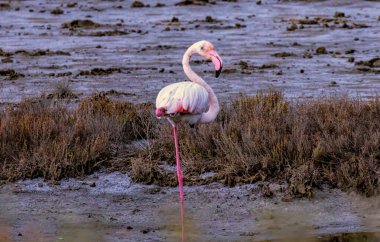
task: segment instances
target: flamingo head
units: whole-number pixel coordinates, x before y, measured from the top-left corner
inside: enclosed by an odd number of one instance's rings
[[[214,47],[210,42],[204,40],[196,43],[192,46],[195,48],[195,52],[204,57],[210,60],[211,60],[214,65],[216,72],[216,79],[220,74],[222,70],[223,64],[223,63],[222,59],[216,51]]]

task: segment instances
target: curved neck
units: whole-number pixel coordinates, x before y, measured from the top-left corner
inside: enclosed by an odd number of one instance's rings
[[[187,76],[191,81],[199,84],[207,89],[211,89],[207,83],[191,69],[190,64],[190,59],[194,52],[192,47],[191,47],[189,48],[188,48],[183,57],[182,62],[183,67],[184,71]]]
[[[190,47],[185,53],[183,57],[182,63],[184,71],[188,78],[193,82],[197,83],[205,88],[209,95],[208,97],[209,109],[206,113],[203,113],[199,122],[202,123],[208,123],[214,121],[220,109],[218,100],[214,92],[210,86],[199,76],[192,70],[189,63],[190,61],[191,56],[195,53],[192,47]]]

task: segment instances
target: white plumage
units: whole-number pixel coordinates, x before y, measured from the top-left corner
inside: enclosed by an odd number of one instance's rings
[[[181,82],[172,84],[165,87],[158,94],[156,101],[156,116],[159,118],[165,118],[174,126],[179,122],[183,121],[192,125],[198,123],[209,123],[214,121],[219,111],[219,104],[216,95],[208,84],[192,70],[189,64],[190,58],[193,54],[198,54],[212,61],[216,71],[216,77],[218,77],[222,69],[222,60],[211,43],[207,41],[199,41],[188,48],[183,57],[182,62],[183,68],[185,73],[191,82]]]
[[[208,93],[206,89],[200,85],[196,83],[190,82],[179,82],[167,86],[162,89],[159,93],[156,100],[156,107],[165,109],[167,115],[179,113],[186,114],[201,114],[207,111],[209,107],[208,100]]]

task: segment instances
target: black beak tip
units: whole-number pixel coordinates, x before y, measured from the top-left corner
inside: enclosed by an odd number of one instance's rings
[[[215,75],[217,79],[221,73],[222,69],[221,67],[220,69],[216,71],[216,75]]]

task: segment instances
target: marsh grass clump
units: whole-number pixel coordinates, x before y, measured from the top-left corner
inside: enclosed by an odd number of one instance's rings
[[[141,115],[141,110],[137,110],[131,103],[112,102],[104,96],[94,96],[84,100],[73,110],[69,110],[66,106],[62,106],[48,99],[43,98],[36,100],[27,100],[12,107],[4,109],[0,117],[0,180],[13,180],[24,178],[42,177],[55,180],[65,177],[82,176],[94,171],[116,154],[114,146],[134,138],[147,137],[145,126],[142,132]]]
[[[214,181],[222,181],[228,186],[245,183],[253,183],[258,181],[287,183],[286,197],[312,197],[314,189],[327,185],[347,191],[357,191],[367,196],[378,194],[380,189],[380,100],[376,98],[369,100],[351,99],[347,97],[341,97],[291,102],[283,97],[282,93],[271,91],[249,96],[240,96],[228,103],[223,104],[217,119],[214,123],[198,125],[194,130],[184,123],[179,125],[179,142],[186,184],[203,184]],[[73,110],[47,99],[23,102],[13,107],[1,111],[0,122],[0,180],[9,180],[41,176],[47,179],[59,179],[63,177],[80,176],[90,173],[104,165],[114,170],[127,170],[134,181],[143,183],[170,186],[176,185],[175,174],[164,170],[163,166],[176,164],[171,126],[166,121],[160,122],[154,117],[154,104],[134,104],[109,100],[103,92],[81,101]],[[206,172],[213,172],[213,176],[201,180],[200,175]]]
[[[149,160],[148,161],[142,157],[135,157],[130,160],[130,175],[133,181],[142,183],[147,184],[156,184],[162,186],[177,186],[177,181],[175,174],[168,174],[161,170],[158,165],[157,161]]]
[[[287,182],[288,186],[287,194],[291,196],[301,196],[311,197],[313,188],[319,188],[325,183],[343,190],[355,190],[369,196],[379,192],[380,150],[380,101],[376,99],[369,101],[353,100],[346,97],[316,100],[307,102],[290,103],[279,92],[260,93],[254,96],[241,96],[230,103],[223,105],[222,110],[214,124],[200,125],[195,131],[184,125],[180,127],[180,145],[183,165],[188,178],[210,171],[215,173],[214,180],[223,180],[228,187],[241,183],[253,183],[257,181],[268,181]],[[150,147],[149,158],[161,161],[175,162],[170,126],[160,126],[159,134]]]
[[[70,82],[66,80],[62,80],[64,81],[59,81],[54,84],[53,89],[53,93],[48,95],[48,98],[67,99],[66,98],[70,99],[71,98],[77,98],[77,95],[75,95],[71,87],[70,86]]]

